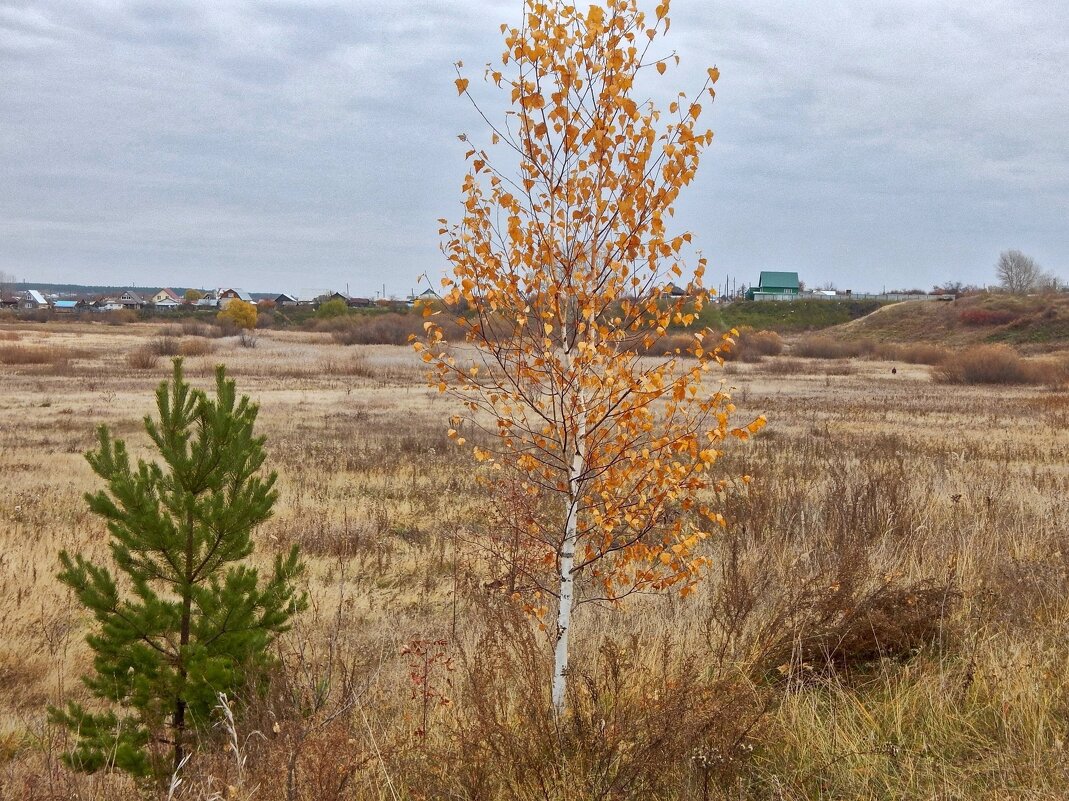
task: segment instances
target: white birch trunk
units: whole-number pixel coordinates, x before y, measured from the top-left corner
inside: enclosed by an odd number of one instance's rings
[[[557,640],[554,655],[554,669],[552,685],[552,701],[554,709],[558,714],[563,711],[565,696],[569,650],[569,636],[574,596],[574,579],[572,575],[575,553],[577,533],[577,519],[579,500],[579,478],[584,468],[581,448],[577,448],[573,460],[569,478],[569,501],[563,546],[559,558],[559,602],[557,620]]]
[[[574,578],[572,574],[577,543],[578,529],[578,510],[581,498],[581,477],[585,469],[584,448],[585,426],[585,394],[580,383],[577,394],[578,401],[575,449],[569,473],[567,514],[565,526],[565,534],[558,560],[559,574],[559,599],[557,621],[557,638],[554,654],[554,670],[552,684],[552,704],[556,713],[560,714],[564,709],[569,653],[569,636],[574,600]],[[563,357],[566,370],[571,367],[568,318],[572,310],[565,310],[565,320],[562,330]]]

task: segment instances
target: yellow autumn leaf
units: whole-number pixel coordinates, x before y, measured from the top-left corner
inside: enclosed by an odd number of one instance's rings
[[[663,75],[666,71],[667,67],[666,63],[662,61],[656,62],[656,68],[659,74]]]
[[[458,95],[462,95],[466,90],[469,83],[468,79],[460,78],[455,80],[455,84],[458,90]]]
[[[532,93],[521,97],[521,106],[526,110],[535,110],[544,108],[545,104],[543,96],[538,93]]]

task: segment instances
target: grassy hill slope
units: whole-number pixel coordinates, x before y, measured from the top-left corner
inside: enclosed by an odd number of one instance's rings
[[[709,305],[701,315],[703,324],[719,330],[745,326],[760,330],[771,330],[780,333],[795,333],[819,330],[846,323],[872,313],[883,305],[880,301],[866,300],[800,300],[791,302],[751,301],[738,301],[724,305]]]
[[[903,302],[887,306],[870,315],[828,329],[826,333],[837,338],[866,339],[882,342],[933,342],[953,346],[1003,342],[1022,348],[1039,350],[1069,345],[1069,294],[1034,296],[1013,296],[993,294],[983,294],[958,299],[952,302]]]

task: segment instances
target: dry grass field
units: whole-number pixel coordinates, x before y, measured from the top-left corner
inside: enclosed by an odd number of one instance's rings
[[[549,648],[542,633],[485,584],[487,576],[463,544],[487,519],[472,460],[445,437],[451,403],[424,386],[419,363],[405,347],[336,344],[328,334],[263,332],[252,349],[231,338],[179,343],[191,378],[205,386],[219,362],[261,406],[259,424],[282,495],[274,518],[257,533],[259,561],[296,541],[308,561],[309,608],[280,643],[270,693],[234,700],[235,724],[213,726],[173,798],[370,799],[1051,799],[1069,797],[1069,394],[1050,386],[999,387],[936,384],[925,365],[780,356],[725,368],[741,417],[766,413],[770,426],[750,443],[733,445],[718,468],[755,479],[719,498],[730,527],[708,547],[716,565],[694,596],[639,598],[618,609],[584,609],[579,621],[568,721],[548,717]],[[170,360],[133,368],[128,355],[157,345],[159,326],[29,325],[0,327],[0,799],[122,799],[140,796],[122,777],[74,775],[59,762],[65,736],[46,722],[46,705],[87,696],[77,678],[88,669],[87,620],[55,578],[60,548],[106,558],[106,532],[81,499],[96,484],[82,454],[93,445],[95,426],[105,422],[142,454],[147,440],[140,426]]]

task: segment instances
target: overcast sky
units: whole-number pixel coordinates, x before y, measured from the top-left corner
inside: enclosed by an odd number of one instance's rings
[[[353,294],[407,294],[421,274],[441,275],[436,217],[457,217],[464,148],[455,134],[482,130],[470,107],[456,95],[452,62],[462,58],[474,79],[502,51],[498,23],[518,20],[521,0],[388,0],[233,2],[229,0],[45,0],[30,2],[0,0],[0,269],[27,280],[130,285],[239,285],[255,292],[348,287]],[[923,287],[945,280],[990,283],[999,251],[1017,247],[1069,280],[1069,4],[1064,0],[985,1],[673,0],[671,33],[660,44],[683,59],[656,84],[658,92],[693,87],[713,63],[722,73],[710,120],[717,135],[676,217],[709,258],[711,285],[729,276],[748,285],[762,269],[797,270],[806,282],[865,290]],[[491,113],[499,107],[492,93],[473,82]]]

